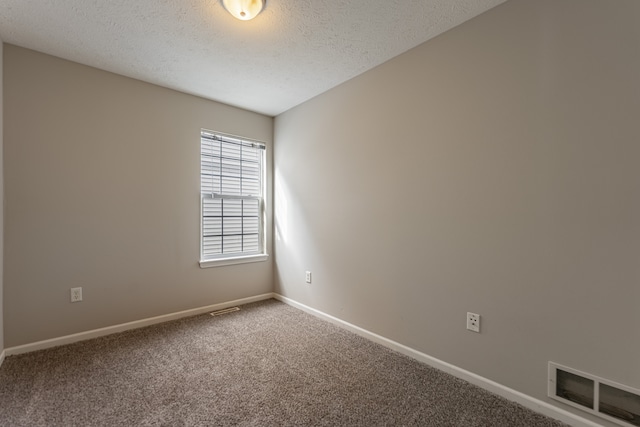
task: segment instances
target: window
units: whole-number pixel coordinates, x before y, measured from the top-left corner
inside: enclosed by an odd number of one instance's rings
[[[200,267],[208,267],[266,260],[264,230],[264,161],[265,145],[259,142],[202,130],[201,135],[201,254]]]

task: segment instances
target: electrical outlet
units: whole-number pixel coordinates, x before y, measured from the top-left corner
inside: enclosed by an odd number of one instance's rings
[[[311,278],[311,273],[310,271],[306,271],[306,283],[311,283],[312,279]]]
[[[79,302],[83,300],[82,293],[82,287],[77,287],[75,288],[71,288],[70,291],[70,298],[71,302]]]
[[[474,332],[480,332],[480,315],[475,313],[467,312],[467,329]]]

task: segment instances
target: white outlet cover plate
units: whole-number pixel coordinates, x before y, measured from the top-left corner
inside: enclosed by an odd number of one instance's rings
[[[480,315],[475,313],[467,312],[467,329],[472,331],[475,332],[480,332]]]
[[[70,288],[70,296],[71,302],[78,302],[82,301],[82,287],[78,287],[74,288]]]

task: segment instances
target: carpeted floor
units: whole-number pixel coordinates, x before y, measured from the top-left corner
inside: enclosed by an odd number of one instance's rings
[[[65,346],[7,358],[0,369],[0,426],[223,426],[227,425],[260,426],[324,425],[330,426],[562,426],[562,424],[397,353],[277,301],[271,300],[243,306],[241,311],[215,317],[206,314]]]

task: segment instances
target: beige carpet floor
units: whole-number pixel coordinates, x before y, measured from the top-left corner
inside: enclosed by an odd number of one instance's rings
[[[64,346],[7,358],[0,369],[0,425],[7,426],[410,426],[558,426],[562,424],[488,392],[274,300],[245,305],[240,311],[215,317],[206,314]]]

